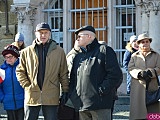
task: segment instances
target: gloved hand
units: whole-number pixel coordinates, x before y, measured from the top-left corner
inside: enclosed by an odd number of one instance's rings
[[[141,79],[143,79],[147,76],[147,72],[146,71],[142,71],[138,73],[138,77]]]
[[[149,70],[146,71],[149,77],[151,78],[153,76],[151,71]]]
[[[141,79],[145,80],[148,84],[151,80],[147,72],[146,71],[142,71],[138,73],[138,78]]]
[[[60,99],[60,105],[63,105],[61,106],[65,105],[66,101],[67,103],[68,97],[68,92],[62,92],[62,95]]]

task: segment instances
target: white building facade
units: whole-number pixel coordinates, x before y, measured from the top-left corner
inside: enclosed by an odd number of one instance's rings
[[[130,36],[134,34],[139,35],[140,33],[147,32],[153,39],[152,47],[160,53],[160,45],[159,41],[160,35],[158,34],[160,27],[160,14],[159,12],[160,0],[22,0],[13,0],[13,4],[11,7],[11,11],[17,14],[18,20],[18,31],[22,32],[26,39],[26,44],[30,45],[35,37],[34,34],[34,30],[37,24],[43,22],[47,22],[51,26],[52,32],[52,39],[56,40],[57,43],[64,48],[65,52],[68,53],[73,46],[76,37],[74,33],[75,30],[84,25],[91,25],[95,27],[98,40],[104,41],[116,51],[117,55],[120,65],[122,65],[123,54],[125,50],[125,46],[128,41]]]

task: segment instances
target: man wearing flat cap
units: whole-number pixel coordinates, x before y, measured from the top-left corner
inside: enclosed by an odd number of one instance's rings
[[[17,68],[17,76],[21,86],[25,89],[25,120],[37,120],[38,118],[39,112],[41,108],[43,113],[44,117],[45,120],[57,120],[57,108],[59,104],[60,89],[60,85],[61,85],[63,94],[62,93],[61,104],[65,104],[67,100],[68,92],[69,88],[68,71],[67,65],[66,56],[63,49],[58,45],[57,46],[55,41],[50,39],[51,31],[50,27],[46,22],[45,24],[44,22],[37,25],[35,30],[35,34],[36,38],[31,45],[22,50],[20,57],[20,63],[18,67]]]
[[[94,27],[90,26],[87,25],[82,27],[75,31],[75,33],[77,36],[78,45],[80,48],[82,52],[76,55],[73,61],[73,64],[70,76],[70,98],[76,110],[80,110],[79,111],[80,120],[99,120],[97,119],[104,120],[110,120],[111,118],[111,109],[114,95],[114,89],[120,85],[121,84],[122,72],[119,66],[114,50],[110,47],[106,45],[102,44],[99,44],[97,39],[96,37],[96,33]]]
[[[138,40],[136,41],[139,47],[139,50],[136,52],[132,54],[131,59],[128,66],[128,69],[132,77],[131,83],[130,104],[130,120],[145,119],[147,119],[147,114],[152,113],[160,113],[160,102],[154,103],[155,104],[146,105],[146,90],[153,92],[154,91],[158,89],[158,85],[155,72],[158,74],[156,75],[160,75],[160,55],[151,48],[150,45],[152,41],[152,38],[151,38],[145,33],[138,35]]]

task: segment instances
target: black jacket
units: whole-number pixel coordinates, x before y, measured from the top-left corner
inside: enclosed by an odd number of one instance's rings
[[[114,95],[113,90],[114,89],[119,86],[121,82],[120,78],[122,77],[122,72],[120,68],[117,60],[116,55],[112,48],[108,46],[99,44],[97,40],[96,38],[91,44],[87,45],[87,50],[81,49],[83,53],[79,53],[75,58],[73,62],[73,66],[71,71],[70,80],[70,95],[71,101],[72,101],[75,108],[81,110],[88,110],[107,109],[105,108],[110,109],[112,106],[113,99]],[[105,94],[101,95],[99,93],[99,87],[103,87],[103,93]]]

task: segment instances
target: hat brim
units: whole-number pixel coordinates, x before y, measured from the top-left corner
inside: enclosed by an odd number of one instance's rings
[[[75,31],[75,33],[77,36],[79,32],[84,31],[89,31],[95,33],[95,29],[92,27],[86,27],[82,28],[82,27],[78,29]]]
[[[2,53],[3,57],[4,56],[8,54],[11,54],[17,58],[20,56],[11,50],[4,50]]]
[[[35,32],[38,31],[43,30],[47,30],[51,31],[51,29],[43,28],[39,28],[41,29],[36,29]]]
[[[152,42],[152,38],[151,38],[145,37],[147,38],[140,39],[136,41],[138,45],[140,42],[141,41],[145,39],[149,39],[150,43]]]
[[[74,32],[76,33],[74,34],[79,35],[77,34],[81,31],[87,30],[85,29],[80,29]]]

